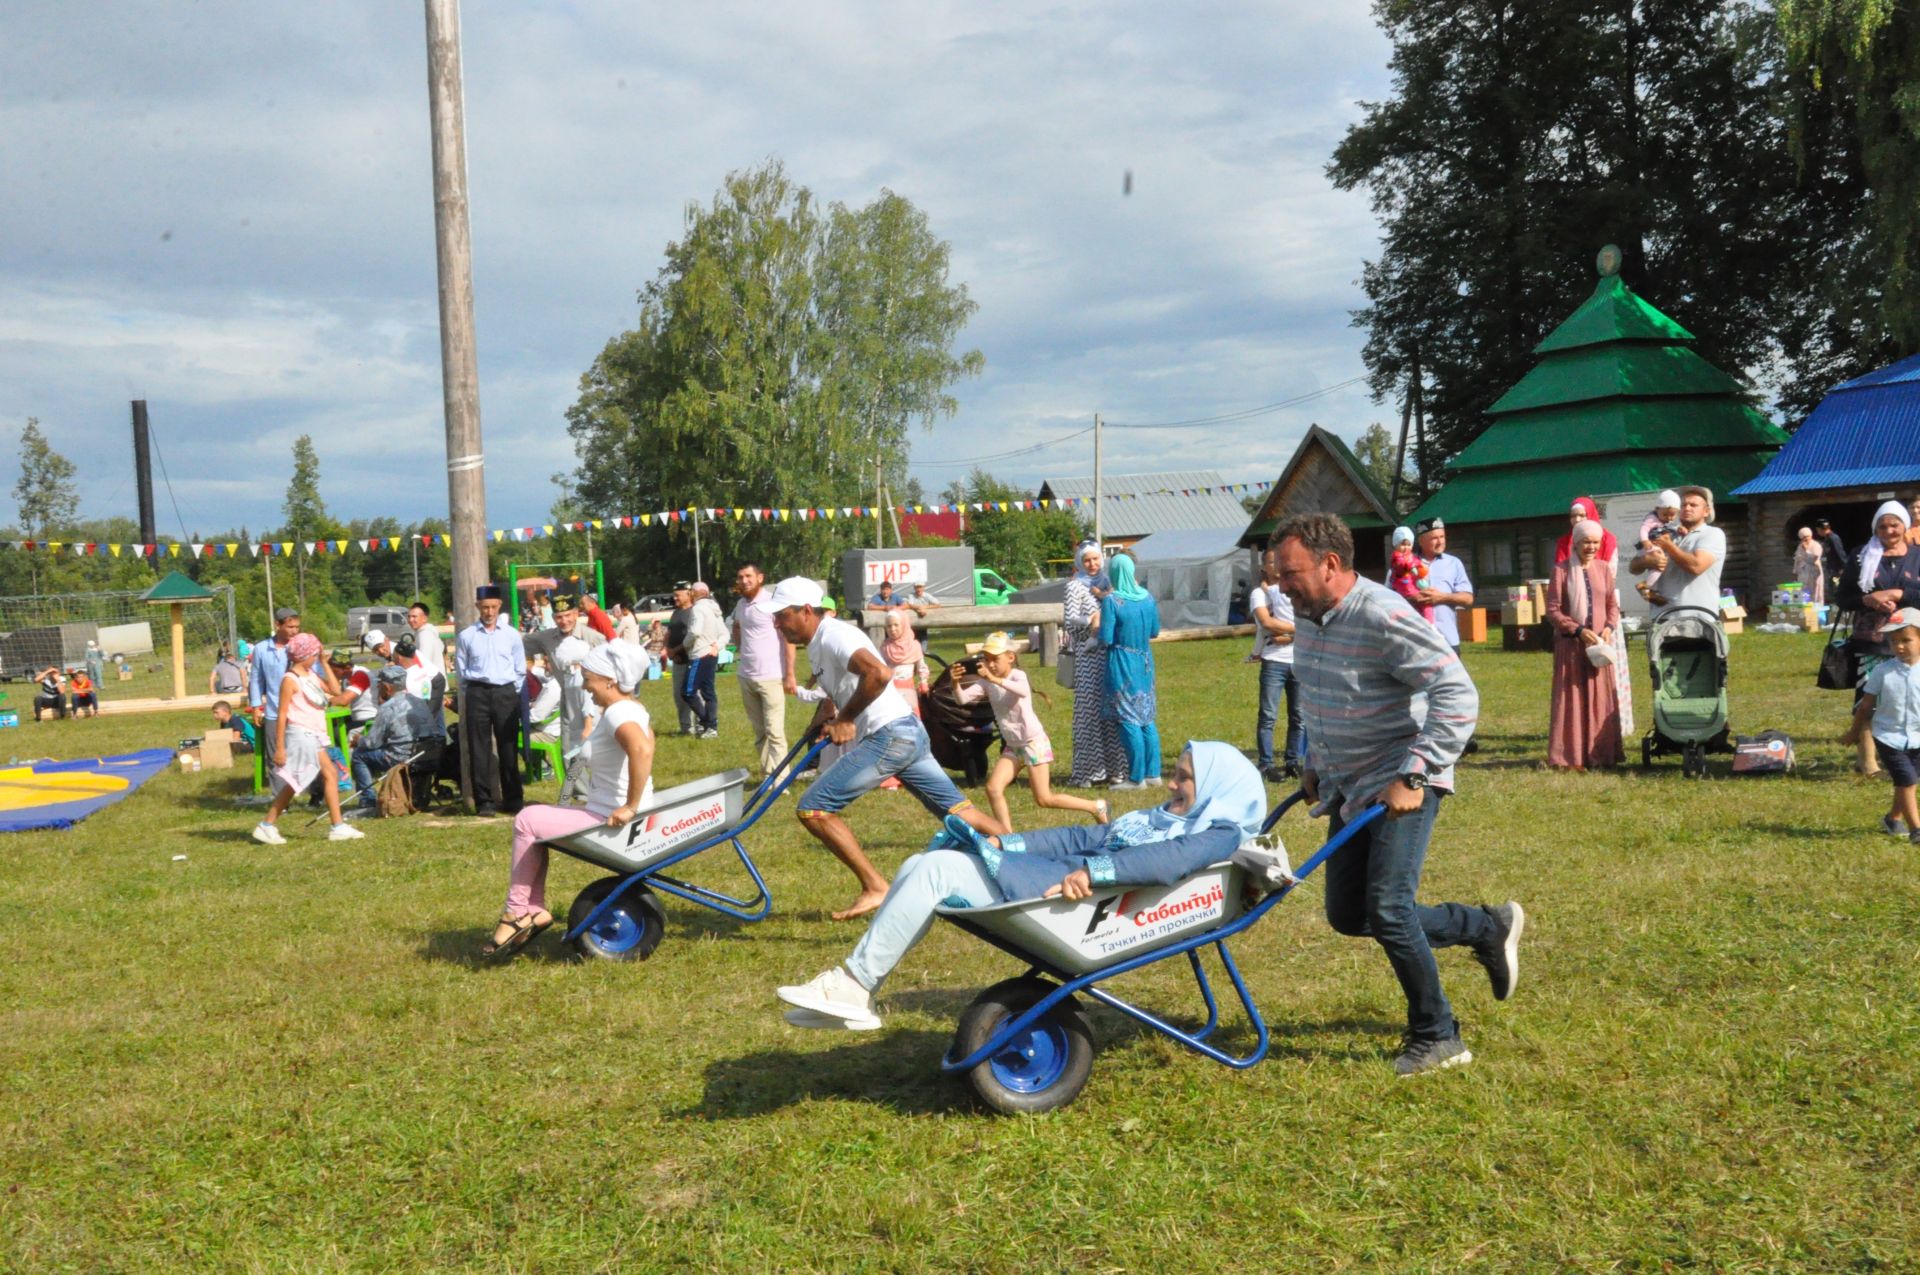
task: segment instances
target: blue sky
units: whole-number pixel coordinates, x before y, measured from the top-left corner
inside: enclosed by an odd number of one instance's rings
[[[980,308],[962,341],[986,354],[985,374],[958,386],[961,412],[913,440],[915,471],[934,490],[965,469],[940,463],[1037,444],[1092,422],[1189,419],[1305,395],[1360,375],[1357,278],[1378,237],[1364,197],[1333,191],[1323,164],[1364,100],[1385,96],[1387,47],[1362,3],[767,4],[469,3],[462,10],[489,524],[541,522],[556,493],[547,476],[574,466],[562,415],[594,354],[635,316],[635,291],[655,274],[690,202],[706,202],[727,172],[776,156],[821,198],[858,204],[889,187],[925,209]],[[151,0],[94,6],[12,0],[0,10],[0,478],[11,497],[20,427],[30,415],[79,467],[85,515],[133,513],[128,399],[147,398],[173,491],[156,493],[162,535],[274,523],[297,434],[315,436],[328,506],[340,517],[444,515],[445,501],[422,6],[401,0],[279,5]],[[1394,413],[1353,386],[1232,428],[1181,431],[1177,467],[1217,467],[1231,481],[1271,478],[1315,420],[1349,437]],[[1019,482],[1091,471],[1088,437],[993,468]],[[1167,434],[1114,430],[1106,445],[1110,472],[1171,467]]]

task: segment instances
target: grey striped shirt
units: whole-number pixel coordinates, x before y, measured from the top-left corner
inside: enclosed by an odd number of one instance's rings
[[[1318,623],[1301,616],[1296,621],[1295,674],[1301,688],[1301,713],[1309,767],[1317,776],[1323,801],[1337,794],[1349,819],[1374,800],[1400,774],[1425,774],[1431,787],[1451,791],[1454,766],[1474,731],[1478,713],[1478,693],[1453,647],[1403,598],[1380,584],[1359,577],[1346,597]]]

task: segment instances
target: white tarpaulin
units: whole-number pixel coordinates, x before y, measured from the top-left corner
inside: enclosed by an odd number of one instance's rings
[[[1147,536],[1128,549],[1136,560],[1139,580],[1157,599],[1162,629],[1182,629],[1231,624],[1242,615],[1252,579],[1252,556],[1237,544],[1242,528],[1168,530]]]

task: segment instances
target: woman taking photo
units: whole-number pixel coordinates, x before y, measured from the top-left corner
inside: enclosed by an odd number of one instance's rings
[[[652,795],[651,765],[655,748],[648,712],[633,696],[648,664],[643,651],[616,641],[592,650],[579,664],[585,687],[598,711],[598,720],[585,744],[590,777],[585,807],[539,804],[525,806],[516,816],[513,824],[510,886],[498,926],[480,953],[487,958],[506,958],[519,951],[555,921],[544,905],[548,853],[543,842],[600,825],[618,828],[630,822]]]
[[[1624,761],[1613,639],[1619,627],[1619,605],[1612,566],[1600,559],[1604,533],[1598,521],[1584,520],[1573,528],[1570,560],[1555,564],[1548,593],[1546,614],[1555,631],[1548,764],[1554,768],[1584,769],[1615,766]]]
[[[1099,634],[1103,598],[1109,587],[1100,547],[1090,542],[1080,547],[1076,573],[1066,587],[1064,603],[1063,650],[1072,657],[1074,706],[1072,719],[1073,749],[1069,786],[1089,787],[1122,779],[1127,771],[1126,753],[1120,739],[1117,722],[1107,715],[1107,659]]]
[[[1849,648],[1858,661],[1855,702],[1860,699],[1867,676],[1893,653],[1880,631],[1888,616],[1901,607],[1920,606],[1920,550],[1906,539],[1912,523],[1906,506],[1889,499],[1874,513],[1873,535],[1854,556],[1841,576],[1835,604],[1853,615]],[[1858,771],[1867,776],[1879,775],[1879,762],[1871,733],[1862,731],[1859,738]]]

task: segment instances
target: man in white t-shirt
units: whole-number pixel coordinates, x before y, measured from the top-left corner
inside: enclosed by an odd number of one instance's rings
[[[1651,589],[1667,601],[1655,611],[1656,619],[1675,609],[1685,607],[1703,608],[1719,618],[1720,582],[1728,545],[1725,533],[1713,525],[1714,514],[1712,493],[1704,487],[1688,486],[1679,488],[1681,537],[1677,540],[1656,530],[1649,547],[1634,557],[1629,566],[1631,573],[1652,570],[1661,572]]]
[[[416,657],[420,665],[436,675],[445,676],[446,668],[442,638],[432,621],[430,613],[423,602],[416,601],[409,606],[406,621],[414,637]]]
[[[815,581],[793,576],[759,592],[752,605],[771,614],[782,639],[797,645],[805,642],[811,666],[825,695],[808,731],[824,728],[827,737],[844,751],[801,796],[796,812],[803,826],[855,874],[861,890],[850,907],[832,914],[834,921],[851,919],[875,911],[887,895],[888,881],[875,870],[840,812],[892,776],[936,816],[958,815],[970,825],[993,836],[1009,832],[989,814],[976,808],[932,757],[925,729],[893,686],[892,673],[862,629],[823,612],[824,592]]]
[[[1252,656],[1260,665],[1256,742],[1259,768],[1269,781],[1281,782],[1300,773],[1301,722],[1294,678],[1294,607],[1279,585],[1277,551],[1268,547],[1261,556],[1261,579],[1250,592],[1249,609],[1255,624],[1255,647]],[[1275,767],[1272,740],[1283,692],[1286,706],[1283,766]]]

